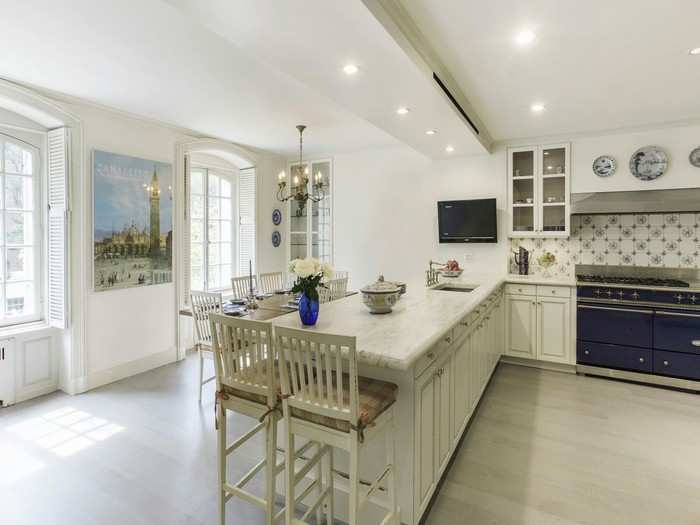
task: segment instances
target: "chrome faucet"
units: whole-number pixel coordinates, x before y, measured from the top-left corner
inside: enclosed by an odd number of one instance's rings
[[[434,268],[434,266],[444,266],[444,264],[431,260],[429,262],[429,267],[426,273],[426,286],[431,286],[435,285],[439,283],[439,274]]]

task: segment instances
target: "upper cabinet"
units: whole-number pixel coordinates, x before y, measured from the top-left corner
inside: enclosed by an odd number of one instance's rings
[[[510,215],[509,222],[509,236],[514,237],[569,237],[570,207],[569,187],[570,183],[570,143],[512,148],[508,149],[508,191]]]
[[[312,198],[302,203],[294,199],[290,199],[287,203],[288,224],[287,247],[288,260],[310,257],[317,258],[324,262],[332,263],[332,164],[330,160],[321,160],[303,163],[304,169],[308,171],[309,184],[302,190],[311,194]],[[324,189],[322,194],[318,194],[311,183],[318,175],[323,179]],[[292,192],[301,182],[295,180],[293,175],[298,163],[288,165],[291,176]]]

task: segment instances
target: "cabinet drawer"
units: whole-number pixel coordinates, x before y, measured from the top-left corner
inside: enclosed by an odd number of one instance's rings
[[[700,355],[696,355],[654,350],[654,364],[653,369],[656,374],[687,379],[700,380]]]
[[[508,294],[523,295],[537,295],[537,285],[519,284],[506,284],[505,292]]]
[[[420,375],[437,359],[444,353],[444,351],[450,347],[453,341],[453,330],[450,330],[444,334],[438,342],[433,345],[428,351],[417,360],[414,366],[414,377],[418,377]]]
[[[554,297],[569,298],[571,295],[571,291],[570,287],[564,286],[547,286],[537,285],[537,295],[541,297]]]
[[[668,310],[656,310],[654,318],[654,330],[653,337],[655,349],[695,354],[700,354],[700,314],[696,313],[682,312],[676,312]]]
[[[653,311],[645,308],[612,308],[607,306],[587,304],[577,304],[577,329],[578,339],[591,342],[609,343],[624,346],[631,346],[643,348],[652,348],[653,320]]]
[[[643,372],[652,372],[652,350],[648,349],[629,347],[618,345],[598,343],[592,343],[579,341],[577,344],[577,362],[583,364],[602,366],[611,368]]]

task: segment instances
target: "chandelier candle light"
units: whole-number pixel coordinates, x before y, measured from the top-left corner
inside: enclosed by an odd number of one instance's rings
[[[333,275],[333,271],[331,266],[314,258],[292,260],[289,264],[289,271],[297,276],[297,278],[291,291],[296,294],[301,294],[299,300],[299,313],[302,324],[308,326],[314,325],[317,321],[319,310],[319,297],[317,288],[326,286],[320,281],[331,279]]]
[[[309,167],[304,167],[302,162],[303,142],[303,132],[306,128],[305,124],[295,126],[299,132],[299,163],[291,168],[292,172],[292,184],[288,192],[286,190],[287,186],[286,175],[284,171],[280,172],[278,176],[278,184],[277,199],[281,202],[285,202],[292,199],[298,202],[297,216],[301,216],[307,201],[318,202],[322,200],[325,196],[325,191],[323,177],[320,171],[315,174],[312,181],[312,186],[313,190],[311,194],[308,192],[309,176]]]

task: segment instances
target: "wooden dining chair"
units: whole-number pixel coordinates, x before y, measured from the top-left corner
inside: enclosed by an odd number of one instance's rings
[[[331,290],[327,285],[325,286],[319,286],[317,290],[318,291],[319,299],[319,303],[322,304],[326,303],[332,300]]]
[[[282,272],[271,272],[269,273],[263,273],[259,274],[259,279],[260,291],[264,293],[273,293],[280,290],[284,289],[284,280]]]
[[[340,299],[345,297],[347,292],[348,276],[344,277],[336,277],[328,281],[327,285],[330,291],[331,300],[335,300]]]
[[[190,296],[194,326],[194,331],[195,347],[198,353],[199,359],[199,395],[198,399],[201,403],[203,385],[215,379],[215,375],[204,380],[203,374],[204,364],[204,353],[211,355],[212,348],[210,323],[209,318],[210,314],[221,313],[223,301],[221,293],[213,293],[197,291],[193,291]]]
[[[250,293],[250,276],[242,276],[240,277],[234,277],[231,279],[233,295],[235,299],[245,299]],[[257,288],[257,280],[255,275],[252,276],[253,284],[253,290],[255,291]]]
[[[396,490],[397,482],[393,420],[393,405],[396,399],[398,387],[390,382],[358,376],[355,337],[325,334],[275,326],[274,331],[275,344],[278,354],[286,434],[286,451],[294,451],[295,438],[300,437],[316,441],[328,448],[340,448],[349,453],[348,506],[348,525],[364,523],[358,516],[370,498],[385,507],[387,512],[381,523],[398,525],[400,521]],[[377,436],[384,430],[387,461],[376,479],[362,495],[359,474],[360,457],[366,443]],[[317,477],[322,481],[318,498],[309,504],[301,519],[304,523],[326,501],[326,523],[334,523],[334,470],[332,450],[324,469],[326,475]],[[286,525],[295,523],[294,509],[307,492],[306,488],[299,497],[295,492],[300,479],[293,469],[294,455],[289,452],[285,454],[286,468]],[[380,487],[384,488],[386,498],[380,498],[378,494]]]

